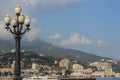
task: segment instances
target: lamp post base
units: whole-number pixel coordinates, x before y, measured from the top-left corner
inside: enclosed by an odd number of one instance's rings
[[[16,76],[12,79],[15,80],[22,80],[22,77],[20,76]]]

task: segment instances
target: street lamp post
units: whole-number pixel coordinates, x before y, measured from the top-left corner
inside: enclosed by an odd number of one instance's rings
[[[14,76],[13,80],[22,80],[22,78],[20,74],[21,74],[20,58],[20,42],[23,34],[24,34],[28,31],[30,30],[30,25],[31,21],[29,17],[27,15],[26,19],[23,14],[21,12],[22,10],[20,6],[18,4],[15,9],[15,11],[17,18],[13,18],[12,21],[9,15],[6,15],[4,19],[6,26],[7,31],[9,31],[14,35],[16,50],[15,63],[15,67],[14,71],[15,77]],[[23,24],[27,25],[26,26],[24,29]],[[10,22],[11,24],[13,28],[10,27]]]

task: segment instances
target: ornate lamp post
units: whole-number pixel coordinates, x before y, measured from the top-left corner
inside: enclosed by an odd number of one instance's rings
[[[9,31],[14,35],[16,50],[15,63],[15,67],[14,72],[15,76],[13,80],[22,80],[22,77],[20,76],[21,72],[20,59],[20,42],[23,34],[24,34],[28,31],[30,30],[30,25],[31,21],[29,17],[27,15],[26,19],[23,14],[20,12],[22,11],[21,7],[17,5],[15,9],[15,11],[17,18],[13,18],[12,21],[9,15],[6,15],[4,19],[6,26],[7,31]],[[25,26],[27,27],[23,28],[23,24],[27,25]],[[13,28],[10,27],[10,22],[11,24]]]

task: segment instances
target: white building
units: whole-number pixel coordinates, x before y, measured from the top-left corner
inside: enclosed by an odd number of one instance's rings
[[[68,59],[63,59],[59,62],[59,66],[67,69],[70,70],[72,69],[72,62]]]
[[[104,69],[104,71],[109,67],[111,67],[111,64],[107,62],[93,62],[95,63],[90,63],[90,66],[94,66],[97,67],[98,71],[103,71]]]
[[[94,77],[105,77],[105,72],[103,71],[96,71],[91,75]]]
[[[94,66],[97,67],[98,71],[104,71],[105,72],[105,76],[111,77],[111,76],[115,75],[112,69],[111,63],[107,62],[93,62],[95,63],[90,63],[90,66]]]
[[[79,64],[73,64],[73,68],[72,68],[74,72],[81,72],[79,71],[83,70],[83,66]]]
[[[79,72],[75,72],[71,73],[71,76],[79,77],[83,77],[85,75],[83,73]]]
[[[32,69],[39,69],[40,66],[38,66],[40,65],[36,63],[32,63]]]
[[[15,53],[16,49],[11,49],[11,52],[14,53]]]
[[[21,69],[24,69],[24,63],[25,62],[21,61]]]

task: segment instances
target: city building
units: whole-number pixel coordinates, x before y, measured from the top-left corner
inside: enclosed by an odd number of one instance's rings
[[[94,71],[96,72],[92,73],[92,77],[105,77],[105,71]]]
[[[105,71],[108,67],[112,67],[111,64],[112,63],[104,62],[96,62],[88,64],[91,66],[95,66],[98,70],[99,71]]]
[[[72,62],[70,60],[65,58],[66,59],[62,59],[59,63],[59,66],[67,69],[67,70],[71,70],[72,68]]]
[[[105,70],[106,75],[104,76],[110,77],[114,75],[114,73],[112,69],[112,67],[107,67]]]
[[[39,69],[40,66],[38,66],[40,65],[36,63],[32,63],[32,69]]]
[[[72,70],[74,71],[72,72],[81,72],[79,71],[83,70],[83,66],[79,64],[75,63],[77,64],[73,64]]]

